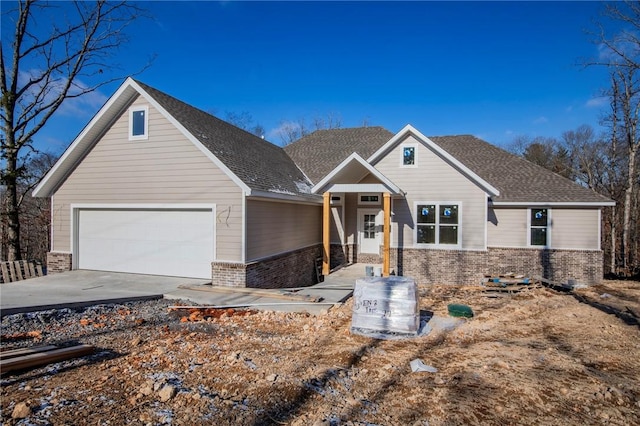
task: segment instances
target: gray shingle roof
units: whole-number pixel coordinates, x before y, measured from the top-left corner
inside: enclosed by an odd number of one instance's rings
[[[283,149],[254,135],[213,116],[143,83],[136,81],[155,100],[237,176],[244,183],[253,190],[266,191],[280,194],[313,196],[309,193],[312,185]]]
[[[435,143],[461,162],[475,173],[500,191],[500,195],[492,200],[496,202],[526,202],[533,203],[556,202],[592,202],[596,203],[611,201],[607,198],[575,183],[570,180],[497,147],[471,135],[428,137]]]
[[[599,203],[612,201],[607,198],[579,185],[574,182],[471,135],[428,137],[434,142],[491,185],[500,191],[500,196],[492,198],[494,202],[555,203]],[[346,158],[355,151],[366,160],[394,136],[391,132],[381,127],[336,129],[316,131],[285,147],[287,153],[315,184],[329,173]]]
[[[288,145],[284,148],[286,152],[313,182],[317,183],[350,155],[355,152],[366,160],[370,156],[393,137],[392,133],[381,127],[362,127],[360,128],[353,128],[318,130]]]

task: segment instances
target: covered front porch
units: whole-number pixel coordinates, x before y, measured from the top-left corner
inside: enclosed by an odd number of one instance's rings
[[[391,222],[393,198],[405,196],[401,189],[358,155],[354,153],[338,166],[313,188],[313,192],[323,196],[322,230],[322,274],[328,276],[333,267],[354,263],[382,264],[382,276],[389,276],[391,271]]]

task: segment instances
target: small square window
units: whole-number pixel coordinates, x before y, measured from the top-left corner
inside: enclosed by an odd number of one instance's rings
[[[547,239],[546,228],[532,228],[531,231],[531,245],[540,246],[546,246],[547,244]]]
[[[458,231],[457,226],[440,226],[439,233],[440,240],[440,244],[458,244]]]
[[[427,226],[417,226],[417,244],[436,244],[436,233],[435,231],[436,227],[432,225]]]
[[[458,212],[457,205],[440,205],[440,223],[445,224],[458,224]]]
[[[547,226],[547,209],[531,209],[531,225],[534,226]]]
[[[418,205],[418,215],[417,219],[418,223],[436,223],[436,210],[435,205]]]
[[[415,165],[415,147],[411,146],[412,147],[404,147],[403,150],[403,165]]]

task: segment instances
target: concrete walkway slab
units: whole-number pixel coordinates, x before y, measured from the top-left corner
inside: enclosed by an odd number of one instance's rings
[[[168,299],[183,299],[192,301],[199,305],[240,308],[244,307],[261,310],[270,310],[284,312],[306,312],[316,315],[329,309],[334,305],[343,303],[351,297],[356,279],[365,276],[365,264],[356,264],[336,270],[326,277],[324,281],[313,286],[290,289],[260,289],[252,295],[250,289],[241,289],[237,292],[217,291],[206,291],[211,285],[198,285],[199,289],[188,289],[182,288],[164,295]],[[283,300],[283,295],[299,296],[299,300]],[[320,302],[310,302],[303,299],[320,299]],[[273,297],[266,296],[269,292],[273,293]]]

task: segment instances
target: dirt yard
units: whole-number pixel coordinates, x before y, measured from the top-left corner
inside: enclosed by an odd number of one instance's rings
[[[318,316],[265,312],[229,312],[199,321],[186,321],[187,311],[168,311],[169,301],[98,307],[78,312],[48,312],[2,319],[2,349],[48,344],[88,343],[97,347],[95,355],[23,372],[3,374],[1,383],[2,425],[86,424],[91,425],[196,425],[203,424],[230,425],[513,425],[640,425],[640,282],[611,280],[602,285],[565,294],[541,287],[514,294],[491,297],[474,287],[429,286],[420,288],[420,308],[446,319],[448,303],[469,304],[476,315],[453,330],[435,329],[430,334],[407,340],[378,340],[350,333],[352,301]],[[437,372],[411,372],[410,362],[418,358]]]

